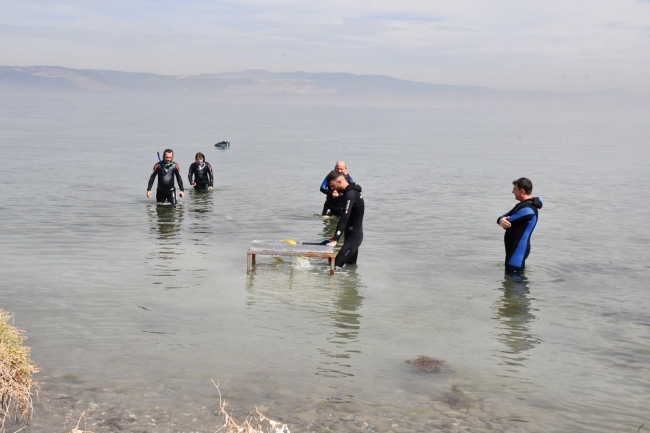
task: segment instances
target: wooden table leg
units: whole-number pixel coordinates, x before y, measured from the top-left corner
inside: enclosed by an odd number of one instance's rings
[[[335,271],[335,262],[334,258],[329,257],[330,271],[330,275],[334,275]]]
[[[252,261],[251,254],[249,253],[247,253],[247,274],[250,274],[251,270]]]
[[[252,264],[255,264],[256,262],[256,254],[252,254]]]

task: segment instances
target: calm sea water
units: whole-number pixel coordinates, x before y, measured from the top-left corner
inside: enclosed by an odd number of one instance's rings
[[[198,431],[217,425],[218,395],[210,380],[214,379],[235,414],[244,415],[257,404],[272,418],[292,423],[292,431],[340,430],[451,431],[633,431],[650,420],[650,293],[650,230],[647,219],[650,180],[647,113],[313,107],[230,105],[184,100],[147,100],[80,97],[1,97],[0,102],[0,146],[3,155],[0,308],[15,313],[17,326],[27,331],[42,388],[32,427],[33,432],[60,430],[85,410],[89,429],[97,431]],[[330,278],[324,261],[305,269],[279,259],[260,258],[253,274],[246,276],[246,249],[252,239],[319,241],[334,229],[319,219],[323,198],[317,187],[340,158],[363,189],[366,203],[365,235],[357,266]],[[504,278],[502,232],[494,220],[514,205],[510,181],[521,176],[530,177],[544,202],[523,282]],[[145,198],[147,179],[160,151],[171,146],[184,177],[196,151],[202,151],[215,170],[215,191],[210,195],[187,194],[176,211]],[[421,373],[405,362],[421,354],[446,361],[440,373]],[[425,423],[439,418],[440,404],[452,410],[449,422]],[[232,149],[219,152],[211,145],[226,138]],[[467,397],[466,404],[453,401],[455,391]],[[351,415],[368,424],[352,426]]]

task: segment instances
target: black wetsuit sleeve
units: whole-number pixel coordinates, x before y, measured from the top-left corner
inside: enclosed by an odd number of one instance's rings
[[[159,165],[157,162],[154,166],[153,170],[148,183],[147,191],[151,191],[154,181],[158,173],[158,169]]]
[[[188,179],[190,186],[192,183],[193,171],[194,163],[190,165],[188,175]]]
[[[206,162],[206,167],[209,179],[209,186],[212,187],[213,187],[213,183],[214,177],[212,168],[210,164]]]
[[[345,205],[343,212],[340,217],[336,230],[335,234],[331,239],[338,241],[343,233],[348,224],[349,219],[356,199],[356,194],[352,189],[344,194],[343,198]]]
[[[182,177],[180,173],[180,169],[177,163],[175,166],[175,173],[174,173],[178,183],[180,191],[184,191],[184,185],[183,187]]]

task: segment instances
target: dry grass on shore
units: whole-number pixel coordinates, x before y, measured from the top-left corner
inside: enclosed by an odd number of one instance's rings
[[[0,433],[4,433],[6,429],[6,421],[15,419],[19,425],[15,433],[28,427],[33,413],[33,392],[38,392],[38,384],[32,380],[32,375],[39,371],[30,358],[30,349],[24,345],[26,338],[23,331],[17,330],[13,324],[13,316],[0,310]],[[239,424],[226,412],[227,403],[222,399],[218,386],[215,384],[219,393],[219,411],[223,417],[223,424],[215,430],[220,433],[290,433],[288,426],[270,419],[265,416],[256,408]],[[90,431],[79,429],[85,414],[82,414],[74,428],[67,432],[72,433],[91,433]]]
[[[38,392],[38,386],[32,379],[32,375],[39,371],[30,358],[30,349],[23,344],[26,339],[23,331],[20,331],[13,326],[13,316],[0,310],[0,432],[5,432],[5,422],[13,418],[23,423],[23,428],[29,425],[33,409],[32,402],[33,391]]]
[[[224,418],[224,424],[216,431],[224,433],[290,433],[288,426],[279,422],[270,419],[265,416],[255,407],[253,412],[239,425],[225,410],[227,403],[222,398],[218,385],[212,381],[219,393],[219,402],[220,406],[219,411]]]

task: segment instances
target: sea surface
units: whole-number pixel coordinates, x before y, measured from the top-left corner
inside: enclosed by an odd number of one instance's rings
[[[62,431],[77,424],[92,431],[214,431],[223,423],[219,415],[219,392],[238,421],[255,408],[297,432],[395,431],[634,432],[643,424],[650,425],[650,224],[650,125],[647,113],[604,110],[468,109],[237,105],[202,100],[92,96],[1,96],[0,101],[1,199],[0,308],[15,314],[15,324],[27,333],[41,388],[32,421],[31,432]],[[332,234],[336,221],[322,223],[320,183],[338,159],[347,162],[349,172],[362,187],[366,210],[359,264],[329,277],[326,261],[312,260],[309,267],[294,266],[292,261],[260,256],[252,274],[246,275],[246,252],[251,240],[319,241]],[[495,219],[515,205],[511,181],[523,176],[533,179],[535,195],[544,199],[523,280],[503,277],[503,231]],[[147,182],[159,151],[171,147],[184,176],[199,150],[215,170],[215,191],[204,195],[189,190],[176,210],[145,198]],[[426,373],[405,362],[423,355],[443,361],[441,369]],[[230,150],[215,150],[214,142],[231,140]]]

